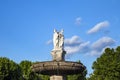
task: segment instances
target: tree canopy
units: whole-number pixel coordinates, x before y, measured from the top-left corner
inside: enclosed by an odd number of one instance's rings
[[[21,61],[19,65],[20,65],[22,71],[23,79],[26,80],[41,80],[40,76],[37,74],[33,72],[32,73],[31,67],[33,63],[32,62],[27,60],[22,60],[24,61]]]
[[[22,73],[21,69],[18,64],[17,64],[13,61],[5,57],[0,57],[0,80],[20,80],[22,77]]]
[[[94,70],[89,79],[87,80],[120,80],[120,46],[119,46],[115,49],[106,48],[102,55],[98,58],[97,59],[93,64],[92,69]]]

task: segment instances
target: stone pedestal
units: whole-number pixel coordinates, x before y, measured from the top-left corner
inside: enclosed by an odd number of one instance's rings
[[[58,75],[52,75],[51,77],[50,75],[50,80],[67,80],[67,78],[64,74],[64,76]]]
[[[53,60],[54,61],[64,61],[65,59],[65,57],[66,51],[62,50],[52,50],[51,52]]]

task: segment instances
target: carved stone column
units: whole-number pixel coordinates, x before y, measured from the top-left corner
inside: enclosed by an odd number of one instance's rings
[[[50,75],[50,80],[67,80],[67,79],[66,75],[61,76],[63,75],[52,75],[51,77]]]

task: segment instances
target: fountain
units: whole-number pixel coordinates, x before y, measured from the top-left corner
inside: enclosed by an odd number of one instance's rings
[[[52,51],[51,52],[53,60],[51,61],[38,62],[32,65],[32,67],[31,67],[33,72],[39,73],[44,75],[48,75],[50,76],[50,80],[67,80],[67,75],[80,74],[82,74],[85,69],[85,66],[82,64],[78,62],[65,61],[65,57],[66,51],[64,49],[64,39],[63,30],[62,30],[59,32],[58,33],[55,29],[54,31],[53,38],[53,43],[54,47]]]

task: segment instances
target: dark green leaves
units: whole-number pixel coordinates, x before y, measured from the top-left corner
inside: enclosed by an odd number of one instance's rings
[[[22,74],[21,69],[18,64],[17,64],[11,60],[7,59],[9,58],[4,57],[0,57],[0,80],[20,80],[22,75],[21,72]]]
[[[92,69],[94,70],[93,74],[91,74],[90,78],[87,80],[119,80],[120,78],[120,46],[119,46],[115,49],[106,48],[103,54],[98,58],[97,59],[93,64]]]

